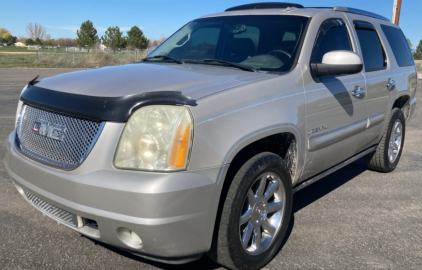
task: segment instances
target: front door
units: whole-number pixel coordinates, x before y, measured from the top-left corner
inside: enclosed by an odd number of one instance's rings
[[[364,143],[362,139],[367,125],[366,102],[365,94],[356,95],[356,90],[365,90],[365,79],[362,73],[352,75],[323,77],[314,77],[310,71],[304,74],[304,83],[306,99],[307,139],[307,151],[305,165],[301,178],[303,180],[330,168],[356,154]],[[343,18],[335,18],[323,21],[320,25],[310,60],[311,63],[321,63],[324,55],[330,51],[345,50],[356,52],[356,45],[351,37],[351,25],[346,24],[347,20]],[[345,15],[339,14],[340,17]]]

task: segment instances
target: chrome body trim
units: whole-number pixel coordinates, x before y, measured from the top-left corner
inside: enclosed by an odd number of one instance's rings
[[[34,206],[42,212],[52,218],[56,220],[64,223],[70,226],[77,228],[82,227],[82,225],[80,218],[78,219],[77,215],[74,214],[66,211],[47,202],[30,193],[30,192],[25,189],[24,192],[25,198]]]
[[[27,147],[28,137],[24,143],[21,139],[21,137],[24,133],[22,125],[23,119],[25,116],[27,106],[35,109],[45,114],[58,115],[64,119],[66,118],[70,121],[75,122],[75,120],[82,119],[46,110],[24,104],[21,112],[18,118],[18,121],[15,133],[15,147],[22,155],[40,163],[51,167],[63,170],[73,170],[79,167],[89,154],[97,141],[104,127],[106,122],[100,122],[98,127],[89,144],[85,149],[81,149],[82,152],[78,153],[77,162],[72,155],[73,162],[67,163],[52,158],[51,153],[48,155],[43,155],[38,151],[47,151],[44,149],[30,149]],[[47,136],[41,136],[35,133],[33,129],[26,132],[32,132],[38,136],[45,138],[52,141],[57,141],[57,143],[68,143],[62,146],[57,146],[52,147],[55,156],[57,156],[58,150],[66,150],[64,147],[68,144],[73,147],[73,142],[82,139],[73,137],[71,142],[66,142],[63,140],[63,136],[61,140],[54,140]],[[45,148],[47,144],[52,145],[49,141],[42,141],[44,142],[37,141],[38,143],[34,144],[31,140],[32,148],[34,148],[34,145],[39,145]],[[82,129],[74,132],[74,135],[79,135],[78,132],[86,131]],[[68,150],[75,151],[75,149],[66,149]],[[82,121],[88,121],[90,120],[84,119]],[[75,127],[77,127],[76,123]]]
[[[303,182],[297,186],[293,189],[293,193],[295,193],[308,186],[311,184],[316,182],[329,175],[342,168],[359,159],[370,153],[374,152],[376,150],[376,146],[374,146],[370,148],[341,163],[322,173],[308,180]]]

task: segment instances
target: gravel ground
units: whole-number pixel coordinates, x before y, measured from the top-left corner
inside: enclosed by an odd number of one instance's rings
[[[421,104],[419,104],[416,115],[408,125],[404,150],[399,167],[391,174],[382,174],[367,170],[363,160],[359,160],[294,195],[294,212],[284,246],[274,260],[265,269],[422,269],[422,133]],[[109,246],[97,243],[44,217],[41,213],[28,204],[16,190],[5,170],[2,162],[0,162],[0,269],[216,269],[220,267],[205,256],[200,261],[180,266],[173,266],[149,261],[120,251]],[[46,77],[72,71],[68,69],[0,69],[0,161],[4,156],[4,140],[13,129],[17,99],[24,84],[39,74]],[[418,96],[420,101],[422,93],[422,81],[419,81]]]

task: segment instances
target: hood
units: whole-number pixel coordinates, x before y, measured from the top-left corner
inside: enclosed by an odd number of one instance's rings
[[[243,71],[235,68],[197,64],[186,64],[182,65],[169,63],[137,63],[126,65],[79,71],[64,74],[44,79],[37,84],[38,87],[75,94],[104,97],[120,97],[147,92],[164,91],[180,91],[184,95],[196,99],[230,88],[246,84],[251,82],[268,78],[274,78],[274,75],[262,73],[255,73]]]

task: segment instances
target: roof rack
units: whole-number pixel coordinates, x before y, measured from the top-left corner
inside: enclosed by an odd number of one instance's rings
[[[337,6],[333,8],[333,11],[345,12],[350,13],[362,15],[371,17],[379,19],[390,22],[391,21],[387,18],[383,16],[370,12],[354,8],[338,6]]]
[[[252,9],[276,9],[299,8],[306,8],[300,4],[281,2],[263,2],[261,3],[254,3],[236,6],[225,10],[226,12],[229,11],[249,10]],[[370,12],[354,8],[338,6],[334,7],[310,7],[308,8],[326,9],[330,9],[334,11],[351,13],[356,14],[367,16],[379,19],[390,22],[390,20],[383,16]]]
[[[263,2],[261,3],[255,3],[242,5],[233,7],[225,10],[226,12],[229,11],[247,10],[252,9],[285,9],[291,7],[299,8],[303,8],[305,7],[299,4],[280,2]]]

